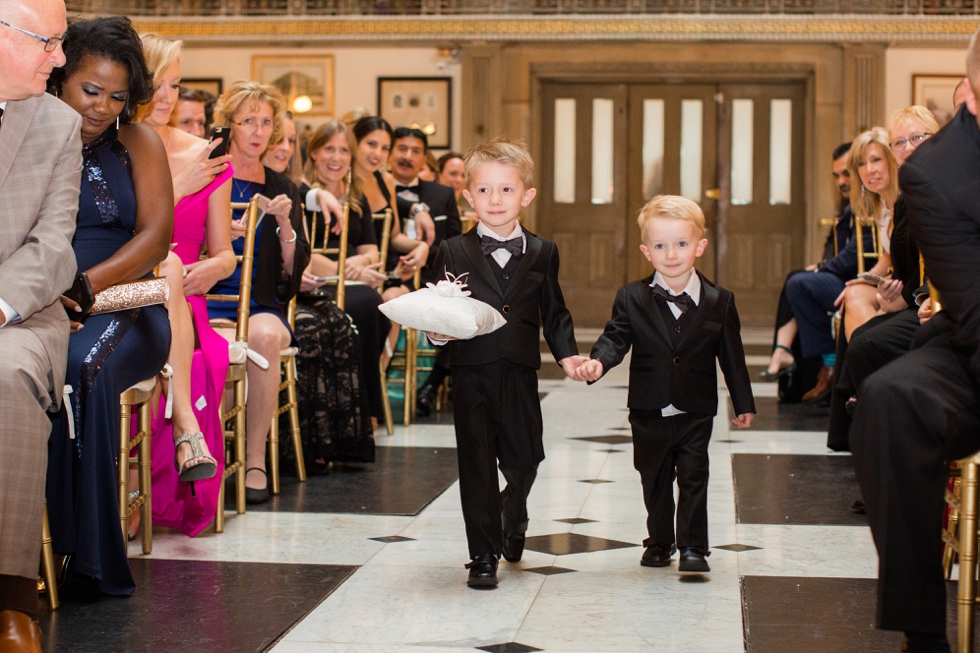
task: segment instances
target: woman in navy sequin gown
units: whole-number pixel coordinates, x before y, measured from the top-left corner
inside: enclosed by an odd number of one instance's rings
[[[147,126],[129,124],[138,104],[148,101],[152,90],[139,39],[126,18],[116,17],[77,23],[69,28],[64,42],[67,64],[53,75],[49,89],[82,115],[83,169],[76,231],[73,243],[79,271],[84,271],[95,293],[114,284],[146,278],[168,253],[173,224],[172,186],[166,154],[159,137]],[[119,397],[129,386],[158,374],[166,361],[170,346],[170,328],[165,307],[158,305],[86,317],[72,326],[66,384],[71,386],[72,425],[65,411],[54,422],[49,447],[47,497],[55,552],[70,555],[69,578],[108,595],[130,595],[135,589],[120,524],[115,464],[119,439]]]

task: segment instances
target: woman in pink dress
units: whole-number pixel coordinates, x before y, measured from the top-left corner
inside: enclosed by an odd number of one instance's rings
[[[168,304],[173,338],[169,363],[174,368],[167,395],[162,396],[153,423],[152,456],[153,519],[156,524],[174,528],[192,537],[203,530],[215,516],[223,469],[223,425],[219,416],[228,365],[228,343],[210,327],[205,294],[215,282],[228,276],[237,265],[231,247],[231,213],[230,202],[232,170],[227,156],[210,159],[209,154],[218,145],[185,133],[169,125],[179,89],[180,74],[179,57],[181,44],[149,34],[142,36],[147,64],[154,72],[154,98],[140,113],[140,121],[156,130],[165,144],[174,182],[175,196],[173,250],[159,271],[170,280],[171,295]],[[208,258],[200,262],[200,251],[206,242]]]

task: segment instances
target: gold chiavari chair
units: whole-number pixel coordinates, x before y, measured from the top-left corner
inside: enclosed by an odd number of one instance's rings
[[[951,574],[953,559],[956,555],[959,560],[959,569],[957,589],[957,609],[958,653],[972,653],[974,615],[977,601],[978,505],[980,477],[980,453],[953,463],[950,473],[956,481],[953,490],[946,491],[946,500],[950,507],[949,524],[942,534],[945,546],[943,563],[947,579]]]
[[[117,466],[118,482],[118,497],[122,532],[124,542],[128,540],[128,522],[131,515],[138,510],[140,511],[140,528],[142,532],[142,552],[149,555],[152,551],[151,446],[151,405],[157,380],[153,377],[135,385],[124,392],[120,398],[120,443]],[[137,459],[139,493],[130,500],[129,481],[132,450],[138,447]],[[137,433],[131,437],[132,417],[134,407],[137,415]]]
[[[38,580],[38,592],[46,593],[50,610],[56,611],[60,604],[58,592],[57,579],[48,514],[47,503],[45,499],[42,521],[42,548],[41,557],[42,575]]]
[[[280,350],[280,384],[278,390],[279,396],[285,390],[287,397],[286,403],[279,405],[273,415],[268,439],[270,491],[273,495],[281,492],[281,484],[279,466],[279,419],[281,415],[288,413],[299,482],[305,482],[307,478],[300,431],[296,382],[297,377],[296,358],[299,349],[291,346]],[[287,319],[291,329],[295,327],[296,305],[295,297],[287,304]]]
[[[243,515],[246,510],[245,493],[246,449],[246,386],[248,354],[247,347],[255,237],[258,214],[258,199],[254,196],[249,203],[231,203],[232,210],[245,209],[246,229],[242,257],[237,257],[243,266],[238,295],[207,295],[209,301],[237,302],[237,317],[235,325],[235,342],[229,344],[229,366],[226,378],[226,388],[231,387],[233,396],[233,405],[227,410],[222,400],[221,420],[224,427],[225,455],[225,466],[219,491],[215,522],[215,532],[220,533],[224,530],[225,481],[234,474],[236,478],[236,512]],[[220,321],[213,321],[211,326],[222,327],[228,326]],[[232,421],[232,429],[227,428],[228,421]]]
[[[381,239],[379,254],[381,265],[379,272],[386,273],[387,256],[390,244],[390,235],[393,219],[393,211],[389,208],[382,212],[371,215],[374,222],[381,222],[382,226]],[[394,425],[388,390],[387,371],[379,359],[380,375],[382,390],[382,398],[387,435],[392,435],[394,431]],[[378,288],[379,294],[383,293],[383,285]]]
[[[867,271],[866,258],[874,258],[876,261],[880,259],[883,253],[880,242],[878,225],[873,222],[870,226],[864,225],[871,229],[873,252],[865,252],[864,237],[864,230],[860,222],[855,220],[855,229],[857,256],[857,273],[861,274]]]

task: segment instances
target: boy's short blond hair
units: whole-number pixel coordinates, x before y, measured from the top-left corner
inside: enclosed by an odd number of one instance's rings
[[[521,141],[512,141],[503,137],[499,137],[479,144],[468,151],[464,158],[464,169],[468,187],[472,172],[477,166],[487,163],[498,163],[515,169],[526,189],[530,189],[533,185],[534,162],[525,144]]]
[[[641,231],[641,236],[645,241],[646,235],[646,226],[649,221],[655,218],[661,218],[691,221],[698,231],[698,238],[703,237],[706,231],[704,214],[698,204],[682,196],[670,195],[658,195],[650,200],[640,211],[637,221]]]

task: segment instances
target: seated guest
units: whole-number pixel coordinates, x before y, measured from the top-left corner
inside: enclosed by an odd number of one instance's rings
[[[266,471],[266,444],[273,414],[278,405],[280,376],[279,352],[295,341],[285,316],[285,306],[299,290],[303,273],[309,262],[309,245],[303,226],[302,201],[297,188],[287,177],[262,165],[261,157],[282,132],[285,109],[283,96],[274,87],[254,82],[239,81],[232,84],[219,99],[215,109],[216,125],[230,128],[229,152],[232,156],[232,202],[247,202],[258,193],[269,199],[255,237],[248,347],[271,363],[264,369],[251,359],[247,362],[248,394],[247,412],[246,501],[261,504],[269,499]],[[216,284],[212,291],[216,294],[238,294],[242,272],[239,265],[230,277]],[[236,256],[243,254],[245,225],[240,221],[245,212],[238,210],[232,225],[232,243]],[[235,321],[237,307],[231,303],[208,302],[211,317]],[[218,331],[229,340],[234,340],[234,329],[224,328]]]
[[[460,219],[453,189],[436,182],[422,179],[421,174],[426,168],[426,157],[430,154],[426,136],[421,130],[405,127],[400,127],[394,131],[392,150],[389,161],[397,197],[398,215],[403,217],[403,230],[408,222],[425,213],[435,224],[435,239],[430,244],[430,252],[434,252],[443,241],[462,232]],[[423,284],[439,280],[428,265],[423,269],[421,280]],[[397,257],[390,257],[387,267],[392,270],[397,263]]]
[[[890,275],[891,265],[890,244],[895,203],[899,194],[897,173],[899,162],[890,144],[887,132],[879,127],[859,135],[853,143],[848,162],[848,169],[859,182],[852,186],[851,197],[852,209],[858,222],[865,225],[876,224],[879,244],[878,256],[875,265],[867,271],[882,278]],[[848,282],[847,287],[835,304],[842,306],[842,327],[848,342],[855,329],[864,324],[876,314],[881,307],[875,298],[879,288],[858,278]],[[886,283],[880,289],[894,301],[901,289],[894,283]],[[915,132],[916,136],[929,137],[933,132]],[[892,303],[890,313],[900,309],[901,305]]]
[[[174,248],[158,271],[169,280],[170,296],[167,305],[172,335],[171,351],[168,361],[174,371],[154,416],[152,445],[153,523],[177,529],[191,537],[198,534],[214,519],[223,471],[224,427],[220,416],[229,359],[227,342],[211,328],[204,292],[233,272],[236,265],[231,243],[231,156],[209,158],[218,145],[170,126],[181,77],[180,58],[182,43],[150,34],[141,35],[146,62],[153,72],[154,96],[140,112],[138,120],[156,131],[167,152],[174,188]],[[130,517],[130,538],[135,537],[139,521],[139,511]],[[207,258],[202,261],[199,256],[205,243]]]
[[[175,110],[172,119],[176,128],[199,138],[205,138],[209,132],[213,121],[213,107],[216,97],[203,90],[180,86]]]
[[[438,183],[453,189],[455,195],[458,213],[462,217],[465,212],[470,219],[475,215],[465,202],[465,198],[462,197],[462,191],[465,187],[465,169],[463,155],[457,152],[448,152],[438,159],[439,172]],[[465,205],[467,209],[463,210]]]
[[[980,295],[975,291],[980,280],[980,195],[963,190],[974,187],[980,175],[980,129],[975,116],[963,105],[953,119],[906,160],[899,175],[912,232],[923,257],[929,278],[942,297],[944,310],[930,321],[930,325],[945,316],[951,330],[881,368],[864,381],[850,433],[854,464],[879,558],[877,628],[906,632],[908,653],[948,653],[946,587],[940,552],[949,461],[963,458],[980,450]],[[974,34],[967,56],[967,70],[974,96],[980,94],[980,35]]]
[[[391,209],[393,213],[389,244],[389,251],[401,254],[395,258],[397,265],[390,271],[396,276],[395,280],[387,283],[383,295],[384,302],[412,291],[411,283],[415,270],[422,268],[428,260],[429,247],[427,243],[435,239],[434,225],[423,212],[414,215],[417,233],[425,233],[424,240],[416,240],[414,236],[403,232],[403,226],[395,199],[395,182],[391,175],[382,172],[382,168],[388,160],[392,145],[393,130],[383,118],[371,116],[359,120],[352,130],[358,147],[354,159],[354,174],[358,179],[372,215]],[[382,359],[382,367],[387,369],[400,333],[400,325],[392,323]],[[378,223],[375,227],[379,242],[382,225]],[[425,223],[431,228],[431,232],[426,228]]]
[[[71,243],[77,209],[82,158],[79,131],[81,115],[45,92],[46,76],[37,73],[64,65],[64,54],[57,44],[67,25],[63,0],[17,0],[4,3],[3,19],[11,25],[50,38],[51,50],[31,35],[12,29],[0,30],[0,49],[5,55],[0,71],[0,105],[5,109],[0,117],[6,154],[1,164],[0,196],[4,202],[4,240],[0,247],[0,348],[4,359],[0,371],[0,461],[0,603],[0,646],[12,652],[42,650],[36,581],[41,548],[41,527],[44,504],[45,461],[51,426],[48,413],[58,410],[64,382],[68,340],[68,319],[57,298],[72,282],[76,269]],[[44,232],[44,239],[31,237]]]
[[[839,337],[836,357],[835,384],[831,404],[831,417],[828,432],[828,447],[837,450],[847,449],[847,435],[851,421],[847,413],[847,402],[857,396],[860,385],[867,376],[895,358],[908,352],[914,335],[920,325],[917,306],[912,293],[920,284],[919,252],[913,241],[906,215],[904,198],[900,195],[895,202],[891,247],[894,271],[890,279],[878,285],[875,301],[878,308],[877,314],[852,330],[850,339]],[[913,106],[897,110],[893,115],[889,127],[890,147],[899,166],[925,140],[939,130],[931,111],[922,106]],[[845,324],[852,316],[845,311]]]
[[[847,156],[851,146],[849,142],[840,145],[834,149],[832,171],[835,183],[841,195],[837,219],[827,238],[821,263],[808,266],[805,270],[797,270],[789,273],[785,282],[799,274],[816,271],[838,256],[850,256],[847,250],[848,242],[853,234],[853,219],[849,207],[850,175],[847,169]],[[784,282],[777,309],[775,338],[769,367],[760,374],[767,380],[773,380],[789,377],[791,382],[797,367],[797,359],[799,355],[798,326],[788,299]],[[844,266],[850,278],[854,276],[850,271],[851,265]],[[797,391],[796,400],[802,395],[802,391]]]
[[[352,189],[347,187],[349,172],[353,163],[352,137],[349,128],[343,122],[331,121],[320,126],[310,139],[310,152],[304,173],[310,184],[304,184],[308,225],[312,233],[315,225],[316,246],[322,250],[324,236],[329,232],[326,248],[338,248],[343,215],[340,201],[350,201],[350,209],[345,272],[347,279],[361,284],[345,286],[345,311],[351,318],[360,335],[360,366],[364,393],[368,398],[373,427],[385,416],[379,363],[392,323],[377,309],[383,300],[376,290],[388,277],[377,270],[380,266],[375,227],[368,201],[361,191],[361,178],[351,174]],[[321,278],[338,275],[337,259],[318,254],[312,258],[312,274]],[[332,298],[334,290],[324,286],[323,292]]]
[[[426,151],[425,165],[418,175],[419,179],[429,182],[438,182],[439,169],[437,160],[435,156],[431,151]]]
[[[297,394],[306,468],[311,473],[326,473],[329,461],[374,462],[374,449],[370,409],[361,385],[360,354],[362,350],[358,333],[348,316],[329,298],[310,294],[323,284],[312,271],[320,254],[312,254],[310,264],[304,272],[295,318],[295,334],[300,347],[297,357]],[[263,160],[266,166],[283,174],[296,152],[295,125],[287,115],[282,142],[271,145]],[[295,465],[292,447],[280,447],[280,457],[286,467]],[[379,303],[381,298],[367,286],[357,285],[347,289],[364,288]],[[380,351],[376,349],[373,369],[377,369]],[[310,188],[304,184],[301,188],[301,195]],[[318,234],[322,237],[325,230],[321,224]],[[356,221],[358,216],[352,211],[351,218]],[[373,225],[369,225],[368,232],[373,235]]]
[[[124,16],[75,23],[67,29],[64,41],[66,65],[51,76],[49,89],[84,117],[81,129],[84,163],[76,231],[73,246],[80,273],[69,295],[89,307],[90,296],[113,285],[151,277],[153,269],[167,257],[173,230],[173,191],[166,152],[158,136],[148,126],[130,124],[139,106],[151,99],[152,86],[138,35]],[[166,362],[170,348],[170,327],[165,306],[156,305],[95,315],[74,314],[68,352],[67,385],[71,386],[70,412],[62,412],[53,423],[49,447],[47,494],[54,551],[70,556],[69,577],[107,595],[130,595],[135,588],[120,527],[116,462],[119,446],[120,394],[138,382],[154,377]]]
[[[285,175],[299,188],[303,182],[302,163],[298,156],[298,137],[296,124],[290,111],[285,111],[282,139],[278,142],[270,145],[262,160],[263,165],[275,171]]]

